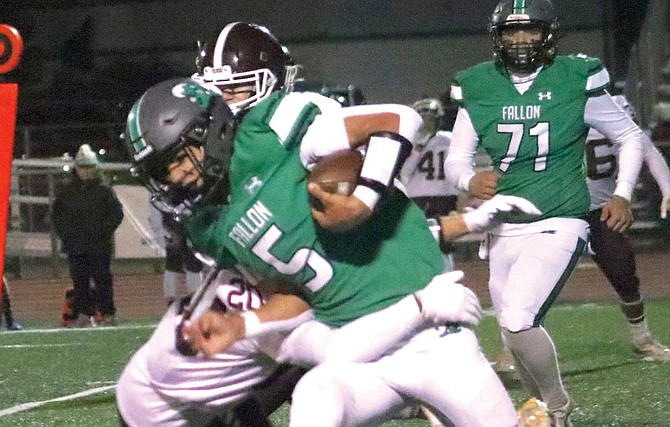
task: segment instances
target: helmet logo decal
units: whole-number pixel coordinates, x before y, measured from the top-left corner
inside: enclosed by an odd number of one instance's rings
[[[268,62],[268,53],[265,51],[260,51],[259,54],[259,60],[263,62]]]
[[[171,92],[174,97],[181,98],[187,98],[192,102],[197,104],[202,108],[208,108],[210,102],[213,97],[218,97],[219,95],[212,92],[197,84],[182,83],[173,87]]]

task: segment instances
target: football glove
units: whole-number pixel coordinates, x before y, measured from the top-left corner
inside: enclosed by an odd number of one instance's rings
[[[485,231],[496,226],[501,223],[506,222],[519,222],[539,216],[541,213],[533,203],[521,197],[506,195],[496,195],[477,208],[464,214],[463,218],[468,228],[471,232],[478,232]]]
[[[482,311],[478,298],[473,291],[458,282],[462,279],[464,275],[462,271],[455,271],[435,276],[431,282],[423,289],[414,294],[420,309],[423,318],[434,325],[459,324],[476,326],[481,319]]]

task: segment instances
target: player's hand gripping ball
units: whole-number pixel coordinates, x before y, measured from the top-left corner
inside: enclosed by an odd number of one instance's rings
[[[352,149],[345,149],[333,153],[322,158],[317,162],[308,176],[308,183],[317,183],[325,192],[347,196],[351,195],[356,187],[358,179],[363,163],[363,156],[359,151]],[[324,210],[320,201],[314,197],[310,196],[310,205],[318,210]]]

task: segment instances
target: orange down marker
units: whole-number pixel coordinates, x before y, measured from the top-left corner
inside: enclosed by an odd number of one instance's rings
[[[14,136],[15,130],[18,93],[18,83],[0,83],[0,274],[4,274],[5,250],[12,164]],[[9,72],[17,66],[24,46],[19,32],[14,28],[8,25],[0,24],[0,75]],[[3,283],[0,280],[0,291]]]

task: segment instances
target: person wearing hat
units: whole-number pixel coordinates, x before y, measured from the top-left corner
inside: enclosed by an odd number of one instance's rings
[[[110,266],[113,246],[113,235],[123,218],[122,206],[111,187],[102,181],[97,169],[98,159],[89,144],[83,144],[79,148],[75,158],[72,180],[59,192],[53,204],[52,217],[56,233],[62,243],[62,251],[67,254],[70,274],[73,283],[74,295],[74,310],[78,315],[76,325],[82,327],[100,324],[114,324],[116,310],[113,298],[113,279]],[[91,288],[91,280],[95,286]]]

